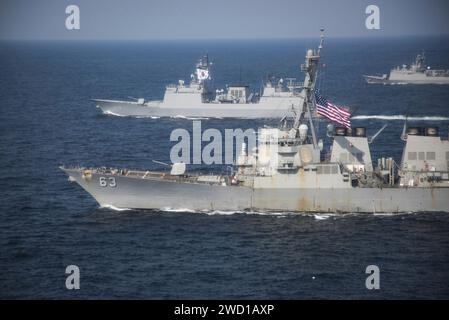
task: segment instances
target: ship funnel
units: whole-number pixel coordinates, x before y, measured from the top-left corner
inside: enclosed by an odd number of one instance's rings
[[[308,126],[305,124],[301,124],[299,127],[299,137],[302,142],[304,142],[307,138],[308,130]]]

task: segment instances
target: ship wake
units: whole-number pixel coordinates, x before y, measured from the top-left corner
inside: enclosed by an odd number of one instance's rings
[[[132,115],[124,115],[112,112],[113,111],[107,110],[102,112],[104,113],[102,114],[109,116],[121,117],[126,118],[131,118],[144,119],[148,118],[149,119],[160,119],[160,117],[158,116],[154,116]]]
[[[108,110],[107,111],[103,111],[103,114],[106,115],[112,116],[123,117],[127,117],[124,115],[118,114]]]
[[[449,117],[441,116],[415,116],[397,115],[359,115],[351,118],[351,119],[356,120],[367,120],[371,119],[388,120],[392,121],[397,120],[407,120],[405,119],[412,121],[449,121]]]
[[[358,213],[354,212],[350,213],[340,213],[318,212],[313,213],[307,212],[276,211],[261,211],[239,210],[197,210],[186,208],[177,208],[165,207],[158,209],[152,209],[148,211],[154,212],[156,211],[160,213],[183,213],[204,214],[210,216],[221,216],[244,215],[269,216],[278,218],[295,217],[305,217],[312,218],[317,221],[327,220],[330,218],[334,219],[347,217],[360,216],[387,217],[394,217],[408,215],[414,215],[418,212],[388,213]],[[121,208],[108,204],[100,205],[100,209],[102,209],[120,212],[125,211],[134,211],[135,209],[125,208]],[[139,211],[147,211],[147,209],[137,209]]]
[[[115,211],[121,212],[122,211],[130,211],[133,209],[127,208],[120,208],[112,205],[106,204],[102,204],[104,205],[100,205],[100,209],[105,209]]]

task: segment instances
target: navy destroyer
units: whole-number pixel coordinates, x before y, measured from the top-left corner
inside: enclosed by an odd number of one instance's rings
[[[258,147],[250,151],[244,143],[241,154],[237,157],[233,172],[226,174],[210,174],[187,172],[185,163],[174,163],[170,172],[99,168],[61,167],[68,175],[70,181],[74,181],[92,195],[101,206],[110,206],[118,208],[157,209],[163,208],[201,210],[276,210],[298,212],[360,212],[375,213],[388,212],[449,211],[449,141],[440,138],[437,127],[426,128],[408,127],[404,125],[402,139],[406,141],[401,162],[397,165],[391,156],[372,161],[369,145],[376,137],[367,137],[365,128],[350,128],[328,126],[327,135],[332,140],[330,149],[325,151],[323,140],[316,135],[313,115],[316,111],[315,84],[323,41],[322,35],[319,49],[307,51],[303,68],[305,76],[301,94],[304,98],[294,116],[282,119],[280,127],[258,129]]]
[[[139,98],[134,101],[126,101],[94,99],[97,105],[104,113],[119,116],[148,117],[175,117],[202,118],[206,117],[215,118],[280,118],[286,113],[302,105],[303,99],[301,88],[303,84],[296,82],[295,78],[284,78],[269,77],[265,82],[261,92],[252,92],[248,85],[237,84],[228,86],[224,89],[213,89],[209,58],[206,54],[196,65],[195,71],[192,75],[189,84],[180,79],[177,84],[171,84],[166,87],[163,101],[147,101],[143,98]]]
[[[425,56],[423,52],[422,54],[418,54],[414,62],[410,66],[404,65],[401,67],[397,67],[391,70],[389,75],[385,74],[378,76],[373,76],[365,75],[363,76],[367,83],[372,84],[449,84],[449,70],[434,70],[425,65]]]

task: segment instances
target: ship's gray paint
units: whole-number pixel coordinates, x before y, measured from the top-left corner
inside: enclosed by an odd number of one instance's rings
[[[111,175],[94,173],[90,178],[83,177],[83,171],[80,169],[72,169],[62,168],[66,173],[84,189],[93,196],[100,205],[105,206],[113,206],[119,208],[151,209],[170,208],[176,209],[185,208],[195,210],[242,210],[251,208],[251,189],[247,187],[227,187],[220,185],[215,185],[204,183],[179,183],[162,179],[119,176],[121,175],[114,175],[116,186],[114,187],[107,186],[103,187],[100,184],[100,177],[111,177]]]
[[[191,82],[187,84],[182,80],[178,80],[178,84],[171,84],[166,87],[163,101],[146,101],[142,98],[137,101],[125,101],[98,99],[94,99],[98,107],[106,114],[121,116],[148,117],[155,117],[224,118],[281,118],[294,109],[296,110],[302,106],[304,97],[300,93],[301,84],[295,82],[290,77],[287,85],[282,78],[276,83],[273,79],[269,79],[265,82],[261,96],[256,93],[250,93],[248,86],[230,86],[225,90],[214,90],[210,77],[204,78],[202,72],[209,74],[209,68],[210,64],[207,55],[197,65],[197,70],[192,76]]]
[[[176,117],[199,118],[244,118],[248,119],[263,118],[280,118],[291,111],[293,107],[297,107],[302,103],[302,99],[299,97],[281,98],[273,97],[257,103],[244,103],[234,104],[228,103],[224,104],[218,103],[206,103],[198,102],[197,104],[187,103],[189,98],[185,96],[185,102],[178,105],[173,105],[162,102],[148,102],[142,105],[132,101],[96,100],[97,105],[104,113],[119,116],[146,117]]]
[[[272,128],[262,128],[258,134],[260,143],[256,154],[241,154],[237,162],[238,170],[235,176],[209,176],[189,175],[175,176],[165,173],[138,171],[73,168],[62,168],[69,176],[71,181],[75,181],[96,199],[100,205],[120,208],[157,209],[168,207],[174,209],[213,210],[283,210],[299,212],[386,212],[449,211],[449,142],[438,137],[408,135],[397,183],[390,179],[383,180],[377,176],[396,176],[393,166],[373,169],[367,137],[334,136],[330,162],[319,162],[319,154],[312,153],[313,144],[307,143],[297,146],[282,146],[272,137],[282,137],[280,142],[288,141],[287,132]],[[423,152],[427,158],[429,152],[434,152],[428,160],[409,160],[408,156],[409,152]],[[355,155],[362,152],[360,157],[345,157],[344,161],[335,161],[344,152]],[[101,186],[101,179],[108,181],[113,178],[113,187],[106,183]]]
[[[425,59],[424,54],[417,56],[414,63],[413,63],[408,67],[404,65],[391,70],[389,75],[385,74],[381,76],[375,76],[363,75],[367,83],[374,84],[378,83],[381,84],[449,84],[449,70],[433,70],[425,67]]]
[[[99,181],[100,177],[109,177],[110,175],[93,173],[91,179],[82,178],[82,169],[62,169],[97,200],[101,206],[113,206],[117,208],[154,209],[168,208],[175,209],[208,210],[256,210],[304,212],[354,212],[377,213],[388,212],[449,211],[449,188],[352,188],[257,188],[189,183],[168,182],[161,179],[145,179],[133,177],[114,176],[116,180],[116,187],[101,187]]]
[[[364,170],[369,171],[373,171],[373,167],[371,157],[368,141],[365,137],[351,137],[335,136],[333,141],[331,157],[331,162],[336,162],[340,163],[344,165],[355,167],[359,166],[364,165]]]

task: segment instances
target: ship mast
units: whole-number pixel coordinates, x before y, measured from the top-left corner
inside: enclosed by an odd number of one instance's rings
[[[321,49],[323,48],[324,38],[324,29],[321,29],[320,42],[317,52],[311,49],[310,48],[307,52],[305,59],[305,64],[301,65],[301,70],[305,73],[305,77],[303,89],[304,100],[303,101],[302,110],[296,114],[294,123],[293,128],[297,130],[299,126],[303,120],[304,116],[307,114],[312,135],[313,144],[316,149],[317,145],[317,141],[316,134],[311,114],[310,107],[313,102],[313,93],[315,86],[316,81]]]

